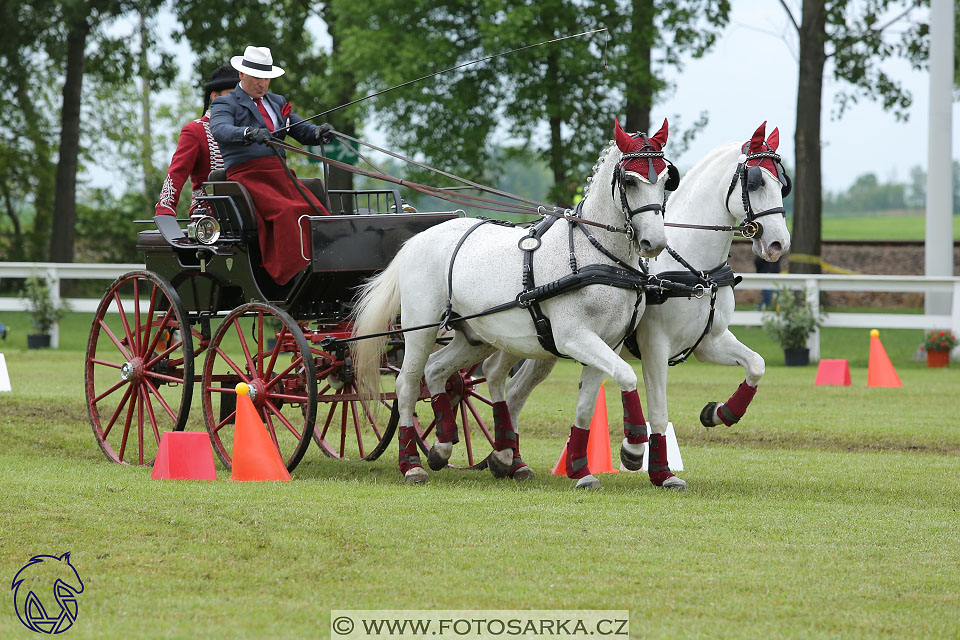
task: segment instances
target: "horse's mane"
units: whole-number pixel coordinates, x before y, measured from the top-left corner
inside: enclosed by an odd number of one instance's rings
[[[601,151],[596,162],[592,168],[591,173],[587,180],[586,184],[583,189],[582,198],[586,198],[598,172],[604,163],[608,156],[615,146],[615,141],[611,140]]]

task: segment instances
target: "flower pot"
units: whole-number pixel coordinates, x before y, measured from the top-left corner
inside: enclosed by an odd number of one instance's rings
[[[48,334],[27,334],[27,348],[32,349],[49,348],[51,343],[51,336]]]
[[[809,366],[809,348],[790,348],[788,349],[784,349],[785,365],[788,366]]]
[[[927,361],[928,367],[932,368],[948,366],[950,361],[950,350],[927,350]]]

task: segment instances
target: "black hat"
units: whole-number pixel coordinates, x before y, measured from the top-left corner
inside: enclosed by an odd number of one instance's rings
[[[204,84],[204,112],[209,105],[209,94],[214,91],[222,91],[234,88],[239,81],[239,73],[232,67],[228,65],[223,65],[214,70],[211,74],[208,82]]]

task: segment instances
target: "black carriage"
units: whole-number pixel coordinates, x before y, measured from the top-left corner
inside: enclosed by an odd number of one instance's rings
[[[380,421],[360,400],[346,344],[326,340],[350,336],[349,314],[355,289],[364,279],[386,267],[406,238],[462,213],[417,213],[405,207],[398,190],[326,191],[320,178],[301,181],[327,206],[332,216],[305,216],[299,221],[309,232],[311,263],[286,286],[278,286],[262,268],[253,201],[244,186],[221,178],[205,184],[202,206],[186,227],[168,215],[155,218],[157,229],[138,232],[138,248],[144,252],[146,269],[124,274],[109,287],[96,312],[88,343],[85,370],[86,398],[94,435],[107,457],[115,462],[148,465],[153,463],[163,430],[206,429],[219,459],[230,469],[237,382],[248,382],[253,403],[290,471],[298,465],[312,438],[328,457],[371,460],[383,454],[399,423],[394,393],[381,393]],[[458,416],[468,448],[462,466],[481,466],[493,443],[480,408],[491,403],[476,392],[481,380],[468,369],[452,376],[446,387],[460,401]],[[397,333],[382,364],[381,373],[389,378],[397,374],[403,346],[402,334]],[[432,428],[432,412],[423,412],[422,446]],[[199,384],[203,426],[191,411]],[[292,238],[290,251],[303,251],[299,241]]]

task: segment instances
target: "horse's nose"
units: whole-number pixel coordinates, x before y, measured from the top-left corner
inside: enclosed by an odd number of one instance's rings
[[[782,246],[779,241],[775,241],[768,245],[767,250],[767,254],[768,258],[771,262],[776,261],[779,257],[782,251]]]
[[[652,249],[652,245],[650,241],[646,239],[641,239],[639,245],[640,251],[644,254],[648,253]]]

